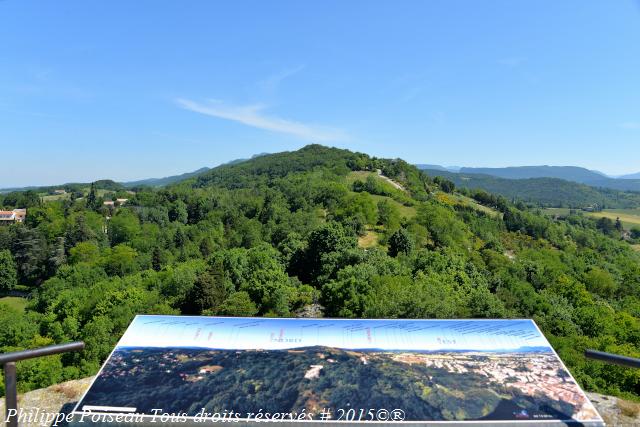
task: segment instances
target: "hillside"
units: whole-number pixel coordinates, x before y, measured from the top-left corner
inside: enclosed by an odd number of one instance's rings
[[[631,174],[620,176],[619,175],[618,179],[635,179],[640,180],[640,173],[633,173],[635,174]]]
[[[479,174],[488,175],[508,179],[548,178],[554,178],[581,183],[587,183],[607,178],[604,174],[584,168],[572,166],[548,166],[523,166],[515,167],[493,168],[464,167],[460,169],[459,173],[472,174]]]
[[[429,176],[442,176],[454,182],[457,187],[471,189],[482,189],[491,193],[498,194],[510,200],[519,200],[530,204],[547,207],[559,207],[584,208],[597,206],[601,208],[631,208],[640,206],[640,193],[634,193],[598,188],[561,179],[551,178],[507,179],[482,174],[455,173],[438,170],[424,170]]]
[[[160,178],[152,178],[134,181],[123,182],[122,185],[128,188],[143,186],[159,187],[175,183],[201,174],[211,169],[207,167],[203,167],[195,171],[177,175]]]
[[[640,178],[638,174],[615,178],[609,177],[602,173],[584,168],[572,166],[526,166],[495,168],[465,167],[454,170],[437,166],[435,167],[429,167],[429,165],[417,165],[420,169],[441,170],[458,173],[474,175],[488,175],[494,177],[513,180],[518,178],[518,180],[535,178],[553,178],[587,185],[592,187],[613,189],[621,191],[631,191],[640,192]]]
[[[622,237],[622,231],[587,216],[574,215],[552,218],[487,192],[458,191],[450,180],[430,177],[401,159],[379,159],[360,153],[314,145],[296,151],[266,155],[237,164],[221,166],[165,188],[138,188],[125,205],[107,209],[86,199],[41,201],[33,199],[25,224],[0,227],[0,267],[4,272],[0,288],[3,292],[18,287],[30,297],[26,304],[0,303],[0,352],[80,339],[88,345],[83,353],[64,357],[56,356],[18,364],[22,392],[66,380],[94,375],[136,313],[289,316],[313,312],[329,317],[412,318],[534,318],[581,385],[587,389],[640,399],[640,372],[584,360],[582,353],[586,347],[639,357],[640,331],[640,256]],[[21,198],[0,199],[3,208],[14,208]]]

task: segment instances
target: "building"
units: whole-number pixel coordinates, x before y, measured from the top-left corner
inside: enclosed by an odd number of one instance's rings
[[[119,198],[114,201],[112,200],[105,200],[103,203],[103,205],[107,206],[116,207],[125,204],[128,200],[129,199]]]
[[[15,215],[15,221],[18,222],[22,223],[25,220],[27,211],[26,209],[14,209],[13,211]]]
[[[12,211],[0,211],[0,223],[14,223],[15,221],[15,213]]]
[[[4,224],[21,223],[25,221],[26,215],[26,209],[15,209],[11,211],[0,210],[0,224]]]

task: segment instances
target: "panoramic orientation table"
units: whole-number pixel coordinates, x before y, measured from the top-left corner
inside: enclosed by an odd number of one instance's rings
[[[220,423],[256,424],[271,421],[287,424],[335,425],[339,424],[432,425],[568,425],[603,426],[602,419],[532,320],[396,320],[239,318],[141,315],[135,318],[72,413],[71,425],[101,424],[108,425],[202,425]]]

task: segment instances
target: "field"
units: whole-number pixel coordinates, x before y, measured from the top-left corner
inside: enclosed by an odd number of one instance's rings
[[[44,202],[47,202],[61,200],[69,200],[71,196],[71,193],[59,194],[55,194],[41,193],[40,196]],[[105,197],[103,196],[110,191],[103,189],[96,189],[96,193],[98,197]],[[85,196],[89,193],[91,187],[85,187],[81,190]]]
[[[370,195],[378,204],[379,201],[386,200],[396,207],[400,213],[401,217],[405,217],[408,219],[415,217],[417,211],[415,207],[411,206],[406,206],[389,197],[376,195]]]
[[[23,312],[27,304],[27,300],[25,298],[17,297],[4,297],[0,298],[0,304],[4,304],[21,312]]]
[[[597,218],[606,217],[614,221],[619,217],[625,229],[629,229],[633,227],[640,227],[640,209],[613,209],[611,210],[605,210],[601,212],[589,213],[589,215]]]
[[[607,209],[600,212],[588,212],[578,211],[582,214],[596,218],[606,217],[614,221],[619,217],[625,229],[629,230],[634,227],[640,227],[640,209],[636,208],[637,209]],[[548,214],[565,216],[569,213],[569,208],[548,208],[543,210]]]
[[[375,230],[371,229],[367,229],[366,234],[358,238],[358,246],[365,249],[374,247],[378,245],[379,235]]]
[[[43,193],[42,192],[41,197],[44,202],[48,202],[60,200],[69,200],[71,195],[70,193],[60,194],[53,194]]]

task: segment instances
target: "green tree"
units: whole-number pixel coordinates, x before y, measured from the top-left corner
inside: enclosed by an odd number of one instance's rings
[[[186,224],[188,220],[188,216],[187,205],[181,200],[177,200],[170,206],[168,216],[169,214],[169,220],[181,223]]]
[[[221,265],[216,265],[215,267],[199,275],[191,291],[184,307],[184,311],[191,314],[200,314],[207,310],[217,312],[221,305],[229,295],[229,288],[227,285]]]
[[[609,272],[597,267],[594,267],[587,272],[584,276],[584,281],[589,291],[605,297],[610,297],[614,295],[618,287],[616,282]]]
[[[87,208],[93,210],[97,210],[102,207],[101,200],[98,196],[97,193],[95,182],[91,184],[89,193],[87,197]]]
[[[403,227],[394,232],[391,236],[389,240],[389,256],[395,257],[401,253],[408,255],[412,252],[414,245],[411,235]]]
[[[417,219],[419,223],[427,228],[436,246],[467,246],[468,229],[467,225],[456,217],[455,213],[450,209],[444,206],[433,203],[427,203],[419,206]]]
[[[46,241],[37,229],[32,229],[23,227],[19,227],[16,231],[14,243],[12,249],[12,253],[17,266],[18,276],[19,282],[32,285],[39,285],[46,277],[46,269],[48,254],[48,246]]]
[[[48,260],[48,275],[53,275],[57,271],[59,267],[66,263],[65,242],[63,237],[57,237],[54,242],[51,246],[50,252]]]
[[[0,291],[5,291],[13,289],[17,284],[17,273],[15,263],[11,254],[10,250],[2,250],[0,253]]]
[[[247,317],[254,316],[258,313],[258,309],[255,304],[251,299],[248,293],[243,291],[233,293],[222,303],[218,312],[220,314],[231,316],[245,316]]]
[[[378,224],[384,225],[388,231],[394,231],[399,228],[400,222],[400,213],[397,207],[388,200],[385,199],[378,202],[377,206],[378,212]]]
[[[330,222],[315,230],[310,234],[307,240],[307,246],[305,250],[297,255],[292,262],[294,270],[303,283],[316,283],[319,276],[330,267],[331,270],[335,270],[338,265],[330,266],[324,265],[323,260],[330,261],[327,257],[332,256],[333,260],[337,259],[335,254],[343,253],[356,247],[357,243],[357,238],[346,230],[344,226],[336,222]]]
[[[138,270],[138,265],[136,261],[137,251],[127,245],[121,244],[112,248],[105,261],[105,270],[112,275],[124,276],[132,273]]]
[[[69,260],[71,264],[76,264],[81,262],[88,263],[95,263],[99,260],[100,256],[100,250],[98,246],[93,242],[80,242],[69,250]]]
[[[112,245],[117,245],[121,243],[130,242],[137,236],[140,231],[140,224],[137,215],[127,209],[121,209],[115,216],[110,219],[108,230],[109,235]]]

